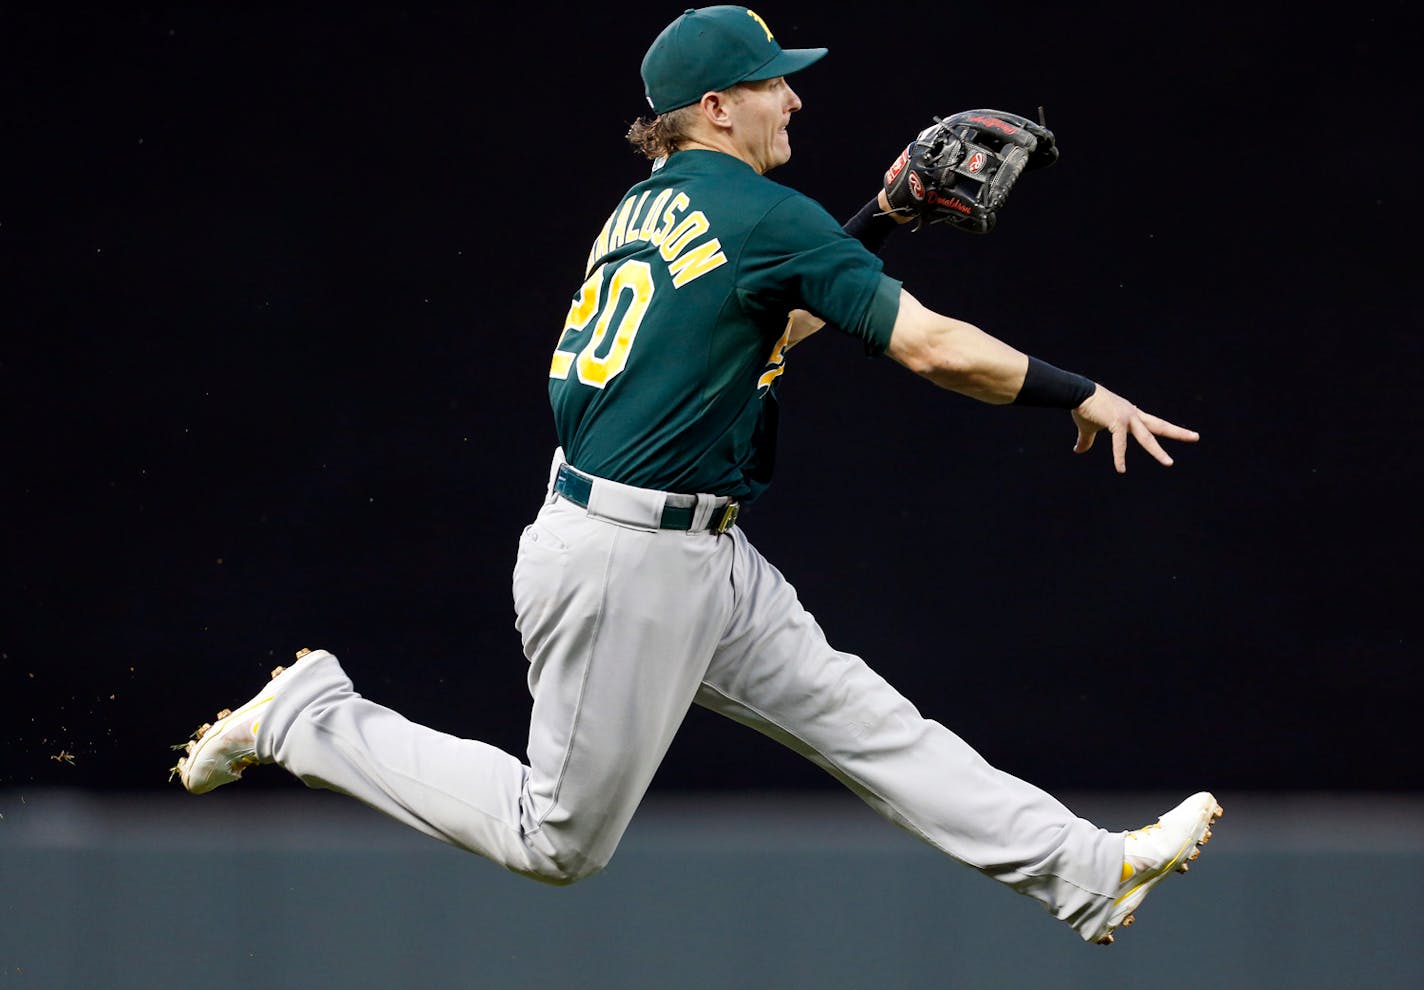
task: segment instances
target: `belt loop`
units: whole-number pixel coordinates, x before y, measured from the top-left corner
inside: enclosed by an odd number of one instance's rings
[[[718,497],[708,493],[697,493],[689,527],[689,531],[699,532],[710,528]]]
[[[546,490],[546,504],[553,502],[556,497],[555,484],[559,469],[566,462],[562,446],[557,446],[551,462]]]

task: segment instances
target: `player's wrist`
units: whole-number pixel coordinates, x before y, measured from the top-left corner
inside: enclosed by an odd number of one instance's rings
[[[1094,393],[1097,385],[1086,377],[1060,369],[1052,365],[1030,356],[1023,384],[1013,401],[1015,405],[1069,409],[1075,409]]]
[[[882,188],[878,193],[875,201],[881,213],[887,216],[897,224],[902,225],[914,219],[913,214],[907,211],[897,210],[891,203],[886,191]]]
[[[868,202],[851,218],[843,226],[844,230],[859,241],[871,252],[878,255],[890,233],[898,227],[899,223],[894,216],[886,214],[882,209],[879,196]]]

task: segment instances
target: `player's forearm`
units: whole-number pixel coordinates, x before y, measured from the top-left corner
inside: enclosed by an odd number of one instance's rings
[[[907,293],[902,293],[901,305],[887,353],[900,364],[942,387],[990,404],[1006,404],[1012,402],[1022,388],[1029,363],[1028,356],[969,323],[941,315],[924,308]]]
[[[1028,356],[970,324],[959,321],[951,321],[954,325],[944,329],[937,337],[933,363],[927,371],[921,373],[939,386],[990,404],[1011,403],[1022,387],[1028,366]]]

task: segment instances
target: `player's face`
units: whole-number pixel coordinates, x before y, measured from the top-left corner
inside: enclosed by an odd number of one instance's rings
[[[759,172],[764,173],[788,161],[791,154],[787,127],[791,114],[803,105],[783,76],[768,80],[743,84],[737,89],[738,96],[729,103],[728,109],[733,121],[732,136],[741,157]]]

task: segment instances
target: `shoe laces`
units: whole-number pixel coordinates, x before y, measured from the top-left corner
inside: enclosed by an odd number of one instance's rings
[[[1124,868],[1122,872],[1121,882],[1125,884],[1142,871],[1150,869],[1153,865],[1150,859],[1144,856],[1126,853],[1124,859]],[[1127,833],[1126,839],[1142,841],[1146,839],[1148,832],[1162,829],[1159,821]]]
[[[1140,839],[1145,838],[1145,833],[1155,830],[1161,830],[1161,823],[1159,821],[1127,833],[1129,838],[1135,838]]]

